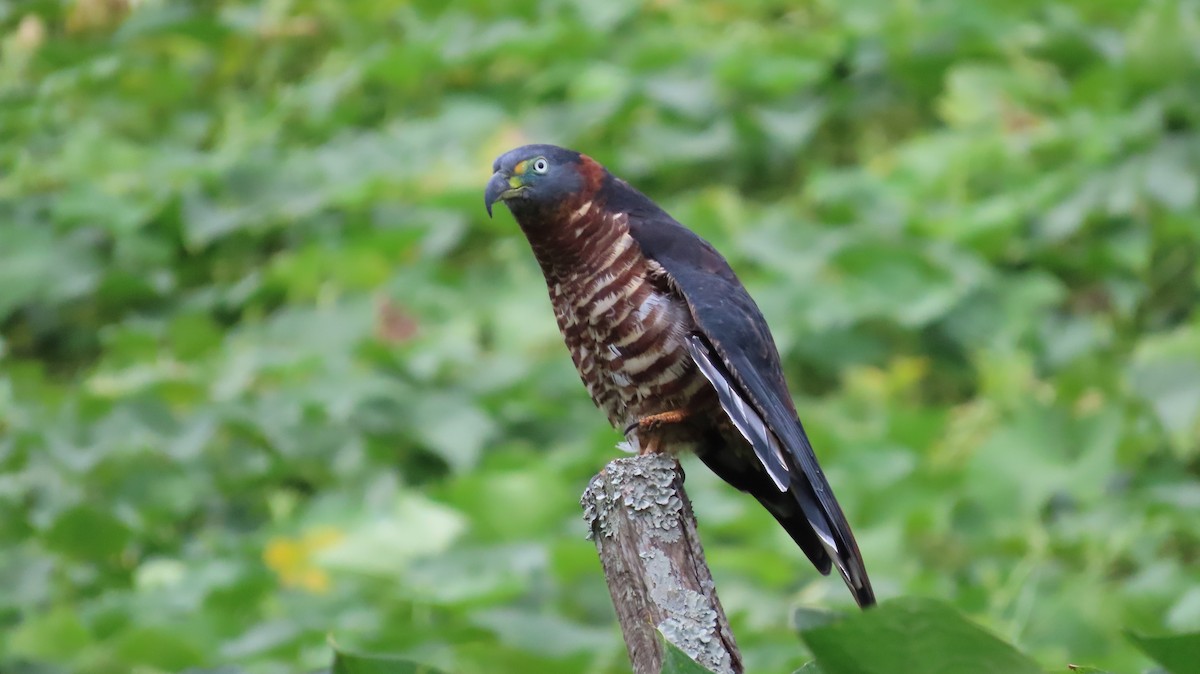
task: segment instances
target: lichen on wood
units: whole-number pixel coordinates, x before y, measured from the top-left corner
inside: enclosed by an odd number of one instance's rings
[[[667,453],[616,459],[591,481],[581,500],[590,537],[596,545],[623,632],[635,674],[659,674],[663,657],[658,632],[703,666],[719,674],[741,674],[744,666],[717,595],[697,534],[691,506],[683,489],[683,472],[675,458]]]

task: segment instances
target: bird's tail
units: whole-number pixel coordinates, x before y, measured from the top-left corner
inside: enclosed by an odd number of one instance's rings
[[[757,493],[758,500],[767,508],[820,572],[827,576],[832,568],[836,568],[860,607],[865,608],[876,605],[876,600],[861,553],[840,509],[836,504],[828,519],[840,519],[840,525],[827,521],[826,531],[845,532],[835,541],[824,541],[814,528],[811,521],[812,512],[801,499],[810,499],[810,504],[815,501],[811,495],[803,493],[805,485],[793,484],[787,493]]]

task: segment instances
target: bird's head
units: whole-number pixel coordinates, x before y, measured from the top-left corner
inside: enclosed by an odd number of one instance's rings
[[[579,153],[552,145],[527,145],[509,151],[495,160],[492,175],[485,192],[485,204],[490,217],[494,202],[503,200],[516,215],[520,211],[543,211],[559,207],[577,197],[589,186],[584,167],[600,166]]]

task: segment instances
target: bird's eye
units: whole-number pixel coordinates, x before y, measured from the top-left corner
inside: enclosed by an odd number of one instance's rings
[[[534,171],[539,174],[545,174],[548,169],[548,162],[543,158],[539,158],[534,161],[533,166]]]

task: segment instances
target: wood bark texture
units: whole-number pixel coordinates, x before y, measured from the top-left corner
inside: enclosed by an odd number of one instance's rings
[[[744,671],[740,654],[715,590],[699,539],[691,506],[683,487],[683,470],[672,455],[664,453],[616,459],[592,479],[580,502],[596,546],[635,674],[660,674],[663,662],[663,648],[659,633],[703,666],[718,674],[740,674]]]

